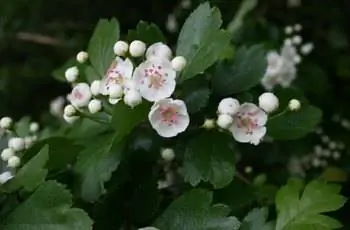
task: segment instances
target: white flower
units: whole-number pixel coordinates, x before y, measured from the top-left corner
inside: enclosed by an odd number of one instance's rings
[[[187,61],[183,56],[176,56],[171,62],[171,64],[174,70],[175,70],[179,72],[181,71],[186,67]]]
[[[296,45],[300,45],[302,42],[302,37],[299,35],[295,35],[292,39],[292,43]]]
[[[293,61],[294,56],[297,55],[297,51],[295,47],[292,45],[284,45],[281,50],[281,56],[285,58],[288,61]]]
[[[303,45],[302,44],[301,50],[300,50],[303,55],[307,55],[310,54],[314,47],[313,43],[307,43]]]
[[[13,137],[15,138],[11,138],[8,143],[8,146],[14,150],[15,151],[21,151],[25,149],[25,142],[23,138],[17,137]]]
[[[233,123],[230,129],[236,141],[243,143],[250,143],[256,145],[258,145],[266,133],[266,129],[265,125],[267,121],[267,114],[261,109],[254,104],[250,103],[243,103],[240,107],[238,112],[234,115],[233,119]]]
[[[102,103],[101,101],[97,99],[94,99],[90,101],[88,105],[89,112],[92,114],[94,114],[98,112],[102,109]]]
[[[169,32],[173,33],[177,31],[178,29],[178,23],[175,15],[173,14],[169,14],[166,22],[166,28]]]
[[[266,74],[271,76],[275,76],[279,74],[280,74],[283,69],[284,65],[284,61],[283,57],[280,56],[277,52],[273,51],[267,54],[267,60],[268,66],[266,72]]]
[[[124,103],[129,106],[133,108],[134,107],[138,105],[142,102],[142,97],[140,93],[138,91],[134,90],[130,90],[128,91],[127,91],[124,97]]]
[[[73,89],[70,95],[69,96],[70,101],[72,104],[74,106],[78,108],[82,107],[87,106],[92,96],[90,89],[90,86],[86,83],[78,83]]]
[[[68,116],[65,114],[64,113],[63,117],[66,122],[70,124],[74,123],[75,121],[79,119],[79,116]]]
[[[153,58],[147,60],[139,65],[135,70],[134,74],[134,78],[137,88],[144,99],[152,102],[167,98],[171,96],[175,89],[176,83],[176,71],[172,67],[170,61],[163,59],[157,58]]]
[[[38,131],[39,129],[39,124],[36,122],[32,122],[30,125],[29,130],[30,128],[30,132],[34,133]]]
[[[205,119],[204,123],[202,127],[206,128],[207,129],[213,129],[215,126],[215,120],[213,119]]]
[[[58,97],[51,101],[50,106],[50,113],[54,116],[60,117],[62,115],[63,111],[63,109],[65,101],[64,97],[60,96],[61,97]]]
[[[232,116],[225,114],[220,114],[218,117],[217,122],[216,122],[219,127],[224,129],[228,129],[233,122],[233,120]]]
[[[133,43],[132,41],[129,47],[129,52],[132,57],[140,57],[145,54],[146,48],[146,44],[143,42],[138,40],[134,40]]]
[[[68,117],[70,117],[74,115],[77,111],[75,107],[72,105],[67,105],[66,107],[65,105],[64,111],[64,115]]]
[[[101,81],[99,80],[94,80],[91,84],[90,86],[90,90],[93,96],[96,96],[100,94]]]
[[[295,111],[300,109],[301,105],[300,101],[296,99],[293,99],[289,101],[288,107],[291,111]]]
[[[3,161],[7,161],[13,156],[14,156],[15,153],[13,149],[11,148],[7,148],[3,150],[2,150],[1,154],[1,158]]]
[[[114,52],[117,56],[123,56],[128,52],[129,46],[127,42],[123,41],[117,41],[114,46],[113,48]]]
[[[239,101],[233,98],[225,98],[221,100],[218,106],[218,113],[221,114],[234,115],[238,110],[240,106],[240,105]]]
[[[126,80],[133,78],[132,77],[134,67],[130,59],[127,58],[124,60],[118,57],[112,62],[112,63],[106,74],[106,75],[101,82],[101,86],[100,90],[101,94],[105,95],[109,95],[109,90],[112,85],[118,84],[123,86]]]
[[[168,162],[171,162],[175,157],[175,153],[173,149],[169,148],[166,148],[161,150],[161,155],[162,159],[163,159]]]
[[[153,58],[154,57],[162,59],[166,59],[170,60],[172,56],[172,52],[170,48],[165,44],[161,42],[156,42],[158,43],[155,43],[150,46],[149,47],[146,52],[146,58],[149,59]]]
[[[21,163],[20,158],[16,156],[12,156],[8,161],[8,167],[13,168],[17,168],[20,164]]]
[[[3,117],[2,119],[1,117],[0,124],[0,128],[5,129],[9,129],[12,125],[13,121],[12,118],[8,117]]]
[[[292,34],[294,29],[292,26],[286,26],[285,29],[285,33],[288,35]]]
[[[160,136],[168,138],[176,136],[180,133],[184,132],[187,128],[189,126],[190,120],[185,103],[181,100],[175,100],[168,98],[170,99],[165,99],[155,102],[150,111],[148,117],[152,127],[155,129]]]
[[[77,54],[76,59],[79,63],[85,63],[87,61],[88,57],[88,53],[84,51],[81,51]]]
[[[75,82],[79,74],[79,71],[77,67],[75,66],[68,68],[65,72],[65,77],[68,82]]]
[[[0,176],[0,184],[4,184],[10,180],[14,177],[12,173],[8,171],[1,173]]]
[[[263,109],[265,112],[270,113],[274,111],[278,108],[279,104],[279,99],[272,93],[263,93],[259,98],[259,107]]]
[[[123,95],[123,87],[121,85],[117,84],[113,85],[109,88],[109,97],[113,99],[118,99],[122,97]]]
[[[302,25],[300,24],[295,24],[294,26],[294,30],[298,32],[302,30]]]

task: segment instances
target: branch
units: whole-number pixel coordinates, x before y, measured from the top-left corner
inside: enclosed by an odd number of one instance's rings
[[[18,32],[16,35],[17,39],[30,42],[47,45],[58,46],[67,46],[65,45],[67,44],[60,40],[49,36],[36,33],[24,32]]]

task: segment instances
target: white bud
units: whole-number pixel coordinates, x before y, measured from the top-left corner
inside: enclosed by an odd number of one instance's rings
[[[301,56],[299,55],[295,55],[293,58],[294,63],[296,64],[300,64],[302,60]]]
[[[293,28],[292,26],[289,26],[285,27],[285,33],[288,35],[292,34],[294,29]]]
[[[172,161],[175,157],[175,153],[173,149],[170,148],[166,148],[161,151],[161,155],[162,159],[163,159],[168,162]]]
[[[33,122],[31,123],[29,128],[30,132],[34,133],[38,131],[39,129],[39,124],[37,122]]]
[[[300,109],[301,105],[300,101],[296,99],[292,99],[291,101],[290,99],[288,106],[291,111],[295,111]]]
[[[87,61],[88,57],[88,53],[84,51],[81,51],[77,54],[76,59],[79,63],[85,63]]]
[[[123,41],[117,41],[114,46],[113,48],[114,52],[117,56],[123,56],[128,52],[129,46],[127,42]]]
[[[176,56],[171,62],[172,68],[177,71],[181,71],[186,67],[187,61],[183,56]]]
[[[12,173],[8,171],[1,173],[0,176],[0,184],[4,184],[8,181],[12,179],[14,177]]]
[[[218,117],[217,121],[217,125],[221,128],[225,129],[229,128],[229,126],[233,123],[233,119],[230,115],[224,114],[220,114]]]
[[[296,45],[300,45],[302,42],[302,37],[299,35],[297,35],[292,38],[292,43]]]
[[[100,89],[101,81],[99,80],[95,80],[91,83],[90,88],[90,90],[92,94],[92,95],[96,96],[100,94]]]
[[[312,161],[312,165],[317,168],[318,167],[322,166],[321,165],[321,160],[318,158],[313,158]]]
[[[123,85],[125,89],[124,88],[124,93],[126,93],[130,90],[137,90],[137,86],[135,81],[132,79],[125,79],[124,84],[125,85]]]
[[[336,160],[338,160],[340,157],[340,153],[338,152],[334,152],[332,155],[332,157]]]
[[[288,46],[292,46],[292,40],[289,38],[288,38],[284,40],[284,45]]]
[[[13,168],[17,168],[20,164],[21,163],[20,158],[16,156],[12,156],[8,161],[8,167]]]
[[[236,114],[240,106],[240,105],[239,101],[233,98],[225,98],[223,99],[222,99],[218,106],[218,113],[221,114],[233,115]]]
[[[253,170],[251,166],[246,166],[245,168],[245,172],[248,174],[252,173]]]
[[[213,129],[215,126],[215,120],[213,119],[205,119],[203,126],[204,128],[209,129]]]
[[[10,148],[7,148],[3,150],[2,149],[1,158],[3,161],[8,161],[11,157],[15,155],[15,154],[14,150]]]
[[[279,104],[279,99],[272,93],[268,92],[260,95],[259,100],[259,107],[263,109],[265,112],[270,113],[274,111],[278,108]]]
[[[79,70],[78,69],[75,65],[74,67],[71,67],[67,69],[65,73],[65,77],[68,82],[74,82],[76,81],[79,74]]]
[[[64,113],[63,117],[66,122],[70,124],[74,123],[75,121],[79,119],[79,116],[68,116],[65,114]]]
[[[25,137],[24,139],[25,143],[25,147],[26,149],[30,148],[33,144],[34,143],[34,139],[31,137]]]
[[[328,136],[324,135],[321,137],[322,142],[326,144],[330,142],[330,138]]]
[[[70,117],[74,115],[77,111],[75,107],[73,105],[69,104],[70,105],[66,105],[64,109],[64,115],[68,117]]]
[[[294,25],[294,29],[297,33],[298,32],[302,30],[302,25],[301,24],[298,24]]]
[[[21,151],[25,149],[25,142],[23,138],[17,137],[13,137],[15,138],[11,138],[8,143],[8,146],[14,150],[15,151]]]
[[[178,29],[178,22],[175,15],[173,14],[169,14],[166,22],[166,28],[169,32],[173,33],[177,31]]]
[[[329,146],[329,149],[333,150],[337,148],[337,144],[336,143],[332,141],[331,143],[330,141],[328,148]]]
[[[301,49],[301,53],[304,55],[306,55],[310,54],[313,49],[314,49],[314,45],[311,43],[307,43],[303,45],[302,45]]]
[[[101,111],[102,107],[102,103],[101,101],[97,99],[94,99],[90,101],[88,105],[88,109],[91,114],[94,114],[100,111]]]
[[[148,47],[147,51],[146,52],[146,58],[149,59],[154,58],[152,57],[161,58],[165,58],[169,60],[170,60],[172,56],[172,52],[168,45],[165,44],[161,42],[157,42]]]
[[[138,40],[134,40],[130,45],[129,50],[130,55],[134,57],[140,57],[145,53],[146,49],[146,44],[143,42]]]
[[[11,118],[9,117],[3,117],[2,119],[1,117],[0,124],[0,128],[5,129],[9,129],[12,125],[13,122]]]
[[[114,84],[110,86],[109,91],[109,97],[113,99],[117,99],[122,97],[123,95],[123,87],[121,85],[117,84]]]
[[[124,100],[125,104],[133,108],[134,107],[138,105],[142,102],[142,98],[139,92],[135,90],[131,90],[127,91],[124,97]]]

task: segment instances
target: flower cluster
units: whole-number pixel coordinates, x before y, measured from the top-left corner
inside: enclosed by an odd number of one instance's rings
[[[297,33],[302,30],[302,26],[299,24],[292,26],[288,26],[285,28],[285,32],[289,37],[284,40],[284,44],[279,54],[277,51],[272,51],[267,54],[267,58],[268,66],[265,74],[261,81],[262,86],[267,90],[272,90],[276,85],[280,85],[285,88],[290,86],[295,79],[297,74],[297,64],[301,64],[302,58],[298,52],[298,48],[300,48],[300,52],[304,55],[308,55],[313,49],[313,44],[311,43],[302,44],[303,38]]]
[[[0,173],[0,184],[3,184],[12,179],[15,175],[15,169],[19,167],[21,162],[20,158],[22,157],[23,151],[31,147],[37,139],[37,133],[39,130],[39,124],[35,122],[30,123],[28,128],[31,135],[24,137],[19,137],[16,133],[13,122],[12,118],[8,117],[4,117],[0,119],[0,128],[7,132],[2,135],[1,139],[6,139],[8,142],[7,147],[1,151],[1,159],[2,163],[1,164],[5,163],[4,167]]]
[[[186,59],[181,56],[172,57],[172,51],[166,44],[159,42],[153,44],[147,48],[144,42],[136,40],[129,45],[126,41],[117,41],[113,48],[116,57],[111,64],[104,77],[100,80],[93,81],[90,85],[85,82],[74,83],[73,89],[67,97],[70,103],[64,109],[63,115],[65,120],[70,123],[75,121],[83,113],[86,106],[91,114],[99,113],[103,108],[103,102],[107,100],[109,104],[114,105],[123,100],[125,104],[133,108],[140,104],[144,99],[150,102],[154,103],[148,115],[151,125],[161,137],[173,137],[186,130],[189,124],[189,117],[185,103],[180,100],[170,98],[176,89],[176,76],[186,67]],[[74,81],[78,78],[75,76],[79,73],[74,70],[74,66],[66,70],[66,79],[70,82],[72,69],[74,73]],[[135,68],[135,63],[144,55],[144,59]],[[88,57],[87,53],[84,57]]]

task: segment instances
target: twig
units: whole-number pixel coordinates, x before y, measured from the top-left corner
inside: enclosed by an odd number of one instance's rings
[[[18,32],[16,35],[17,39],[25,41],[27,41],[40,44],[56,46],[66,46],[66,44],[62,41],[60,40],[49,36],[36,33],[24,32]]]

